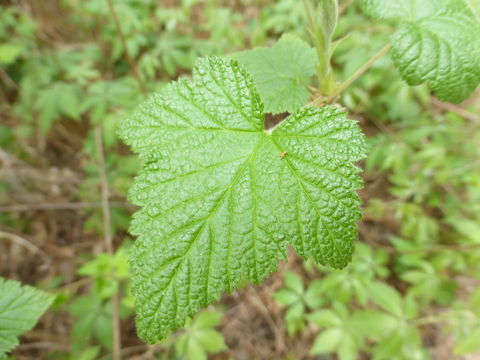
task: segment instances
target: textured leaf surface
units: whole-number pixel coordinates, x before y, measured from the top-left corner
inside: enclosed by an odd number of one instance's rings
[[[263,100],[266,112],[270,113],[293,112],[306,104],[309,96],[309,92],[306,86],[309,82],[311,76],[315,74],[315,69],[317,58],[315,52],[307,43],[300,39],[289,35],[285,35],[272,47],[262,47],[249,50],[236,54],[233,57],[252,75],[262,100]]]
[[[11,281],[0,278],[0,358],[3,353],[11,350],[18,345],[18,341],[17,337],[32,328],[40,317],[52,303],[54,297],[41,291],[29,286],[21,286],[21,284],[15,281]]]
[[[139,336],[152,343],[180,326],[201,307],[218,300],[222,291],[232,291],[243,277],[260,284],[277,266],[278,260],[286,256],[287,243],[291,244],[300,255],[337,268],[344,267],[351,258],[356,231],[356,222],[360,219],[359,198],[355,191],[363,185],[354,162],[364,157],[365,151],[364,137],[355,121],[349,120],[345,113],[332,107],[302,109],[288,118],[273,130],[264,131],[263,105],[250,77],[235,61],[227,62],[217,58],[205,58],[198,61],[191,81],[183,79],[168,86],[139,107],[135,114],[122,125],[121,134],[124,141],[145,158],[146,165],[135,181],[130,193],[130,200],[142,207],[134,216],[130,231],[138,237],[131,255],[133,270],[133,291],[137,301],[137,325]]]
[[[473,92],[480,82],[480,23],[471,10],[462,0],[403,0],[399,1],[381,0],[362,0],[362,7],[367,14],[375,18],[400,21],[399,28],[393,36],[391,54],[395,65],[399,70],[403,78],[411,85],[418,85],[426,82],[437,97],[443,101],[460,102],[464,100]]]

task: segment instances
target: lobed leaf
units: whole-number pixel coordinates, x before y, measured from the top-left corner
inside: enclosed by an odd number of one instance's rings
[[[122,123],[121,138],[145,159],[146,164],[129,192],[131,201],[142,207],[134,216],[130,231],[138,237],[131,254],[133,273],[133,292],[136,297],[138,334],[146,341],[152,343],[178,328],[201,307],[218,300],[223,290],[231,292],[243,278],[258,284],[277,268],[278,260],[286,257],[287,244],[291,244],[301,256],[338,268],[344,267],[351,258],[354,240],[357,236],[356,223],[360,218],[359,198],[356,192],[362,185],[359,169],[352,163],[364,158],[366,149],[364,137],[355,121],[348,119],[346,113],[332,107],[301,109],[273,129],[264,131],[263,105],[250,76],[234,61],[225,61],[218,58],[203,58],[196,63],[192,81],[184,79],[169,85],[140,106],[134,115]]]

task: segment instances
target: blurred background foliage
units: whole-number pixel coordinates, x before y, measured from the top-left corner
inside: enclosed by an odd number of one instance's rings
[[[370,155],[365,163],[364,216],[353,262],[340,272],[306,263],[294,255],[261,287],[245,286],[197,316],[183,329],[157,345],[147,346],[136,337],[133,320],[134,300],[129,292],[127,250],[133,240],[126,233],[132,208],[126,201],[127,190],[141,163],[117,140],[116,126],[144,96],[180,76],[188,76],[197,56],[224,55],[262,45],[270,45],[286,32],[308,40],[303,4],[296,0],[73,0],[1,0],[0,9],[0,276],[30,284],[57,294],[56,303],[35,329],[24,336],[12,359],[110,359],[112,354],[113,316],[120,318],[121,352],[124,359],[389,359],[480,359],[480,104],[478,92],[461,106],[442,103],[432,98],[425,87],[407,87],[385,55],[338,99],[360,123],[370,140]],[[335,38],[344,37],[333,58],[336,79],[346,79],[386,43],[392,28],[373,24],[359,12],[356,1],[340,1],[341,15]],[[108,250],[108,237],[113,239],[114,251]],[[120,303],[111,304],[117,295]]]

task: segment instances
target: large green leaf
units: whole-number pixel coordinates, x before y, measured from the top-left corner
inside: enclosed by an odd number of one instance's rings
[[[41,316],[51,304],[54,298],[53,296],[29,286],[21,286],[20,282],[6,280],[0,277],[0,355],[11,350],[18,345],[18,336],[30,330]]]
[[[270,113],[293,112],[306,104],[309,96],[309,92],[307,88],[311,76],[315,74],[315,67],[317,62],[317,58],[314,50],[306,43],[302,40],[290,35],[284,35],[276,44],[271,47],[261,47],[241,52],[233,55],[233,58],[239,61],[252,76],[265,107],[265,111]]]
[[[345,113],[333,107],[305,107],[272,129],[264,130],[263,105],[250,76],[234,61],[225,61],[218,58],[200,59],[194,70],[193,81],[183,79],[171,84],[142,104],[133,116],[122,124],[121,135],[125,142],[145,158],[146,165],[135,181],[130,193],[130,200],[143,208],[134,215],[131,232],[139,237],[130,256],[133,270],[133,291],[137,301],[137,323],[139,335],[148,342],[154,342],[172,330],[182,326],[186,318],[194,314],[198,308],[218,300],[222,291],[232,291],[243,277],[258,284],[276,269],[278,260],[285,257],[288,242],[305,258],[312,257],[318,262],[340,268],[346,265],[351,258],[356,231],[356,222],[360,219],[359,198],[356,192],[362,185],[358,167],[351,163],[365,157],[365,140],[356,122],[348,119]]]
[[[480,82],[480,24],[469,6],[465,4],[463,0],[403,0],[399,1],[381,0],[362,0],[363,11],[374,18],[395,21],[399,23],[398,29],[392,37],[392,47],[391,54],[395,65],[399,70],[403,78],[411,85],[418,85],[426,82],[437,97],[443,101],[460,102],[464,100],[473,92]]]

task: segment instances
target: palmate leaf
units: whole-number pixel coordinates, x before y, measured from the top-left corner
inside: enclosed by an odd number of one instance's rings
[[[151,344],[180,326],[201,307],[218,300],[223,290],[231,292],[243,277],[258,284],[277,267],[278,259],[285,259],[288,242],[303,258],[313,257],[317,262],[339,268],[344,267],[351,258],[356,231],[356,222],[360,219],[359,198],[356,192],[362,185],[359,170],[353,163],[365,156],[365,140],[356,122],[348,119],[345,113],[333,107],[301,109],[272,130],[264,130],[263,105],[250,77],[235,61],[225,61],[218,58],[203,58],[196,63],[192,81],[183,79],[169,85],[140,106],[134,115],[122,124],[120,137],[145,159],[146,165],[135,181],[130,193],[130,200],[143,208],[134,215],[130,231],[138,237],[131,254],[133,273],[133,292],[136,297],[138,334]]]
[[[284,112],[293,112],[304,106],[308,99],[310,93],[306,87],[309,83],[311,76],[315,74],[315,70],[317,59],[315,52],[307,43],[302,40],[291,35],[284,35],[276,44],[271,47],[261,47],[241,52],[233,55],[233,58],[239,62],[252,76],[261,98],[263,100],[265,112],[276,114]]]
[[[362,8],[366,14],[375,18],[398,22],[399,26],[392,38],[392,58],[402,77],[411,85],[418,85],[426,82],[437,97],[442,100],[457,103],[463,101],[473,92],[480,82],[480,23],[470,7],[465,4],[463,0],[403,0],[399,1],[381,0],[362,0]]]
[[[30,330],[41,316],[51,304],[54,298],[53,296],[29,286],[21,286],[20,282],[6,280],[0,277],[0,359],[4,353],[9,351],[19,344],[17,337],[25,332]]]

